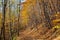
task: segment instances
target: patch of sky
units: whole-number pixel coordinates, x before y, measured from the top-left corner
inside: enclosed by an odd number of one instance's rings
[[[21,4],[19,3],[21,2],[25,2],[25,0],[17,0],[13,1],[15,2],[12,6],[12,10],[15,10],[17,8],[17,4]],[[22,10],[22,5],[20,5],[20,10],[21,8]],[[14,8],[14,6],[15,6],[15,7]],[[18,5],[18,6],[19,6],[19,5]]]
[[[15,3],[11,5],[11,10],[13,11],[17,9],[17,4],[19,4],[21,2],[22,3],[26,1],[27,0],[16,0],[13,2]],[[0,0],[0,11],[2,11],[2,0]],[[22,9],[22,7],[24,6],[20,5],[20,9]],[[5,0],[3,0],[3,1],[4,1]],[[12,0],[10,0],[10,1],[11,1]]]
[[[27,0],[21,0],[21,2],[25,2]]]
[[[0,0],[0,12],[2,12],[2,0]]]

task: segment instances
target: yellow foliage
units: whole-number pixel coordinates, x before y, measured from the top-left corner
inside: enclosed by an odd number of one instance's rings
[[[57,20],[53,20],[53,24],[54,23],[60,22],[60,19],[55,19]]]
[[[29,15],[28,10],[29,12],[29,7],[32,3],[32,6],[36,5],[36,1],[35,0],[31,1],[33,0],[26,0],[26,2],[24,2],[23,7],[21,12],[21,16],[22,22],[21,20],[22,24],[27,24],[29,20],[29,16],[27,15]]]
[[[28,15],[27,10],[24,10],[24,12],[23,10],[21,14],[22,24],[26,24],[28,21]]]
[[[60,25],[57,25],[53,27],[53,29],[56,28],[60,28]]]
[[[60,22],[60,12],[58,12],[55,14],[55,18],[57,18],[52,21],[54,25],[55,25]]]

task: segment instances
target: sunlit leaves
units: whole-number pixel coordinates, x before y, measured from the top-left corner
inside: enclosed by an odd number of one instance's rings
[[[28,14],[26,9],[24,12],[23,10],[21,14],[22,24],[26,24],[28,21]]]
[[[53,29],[56,28],[56,29],[60,29],[60,25],[57,25],[53,27]]]

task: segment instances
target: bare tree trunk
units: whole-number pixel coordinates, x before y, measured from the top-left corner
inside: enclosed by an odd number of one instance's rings
[[[18,32],[18,37],[19,35],[20,24],[20,8],[21,0],[20,0],[18,6],[17,4],[18,8],[18,30],[17,28]]]
[[[3,21],[2,30],[3,36],[3,40],[6,40],[5,35],[5,18],[6,10],[7,0],[2,0],[3,2]]]

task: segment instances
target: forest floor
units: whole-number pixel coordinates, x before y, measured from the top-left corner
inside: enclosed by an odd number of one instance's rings
[[[27,29],[19,33],[20,34],[18,38],[17,36],[17,40],[60,40],[60,35],[59,37],[60,33],[60,29],[54,30],[56,29],[49,29],[45,27],[41,27],[41,26],[37,28],[34,27],[32,30],[29,26],[29,28],[25,28]]]

